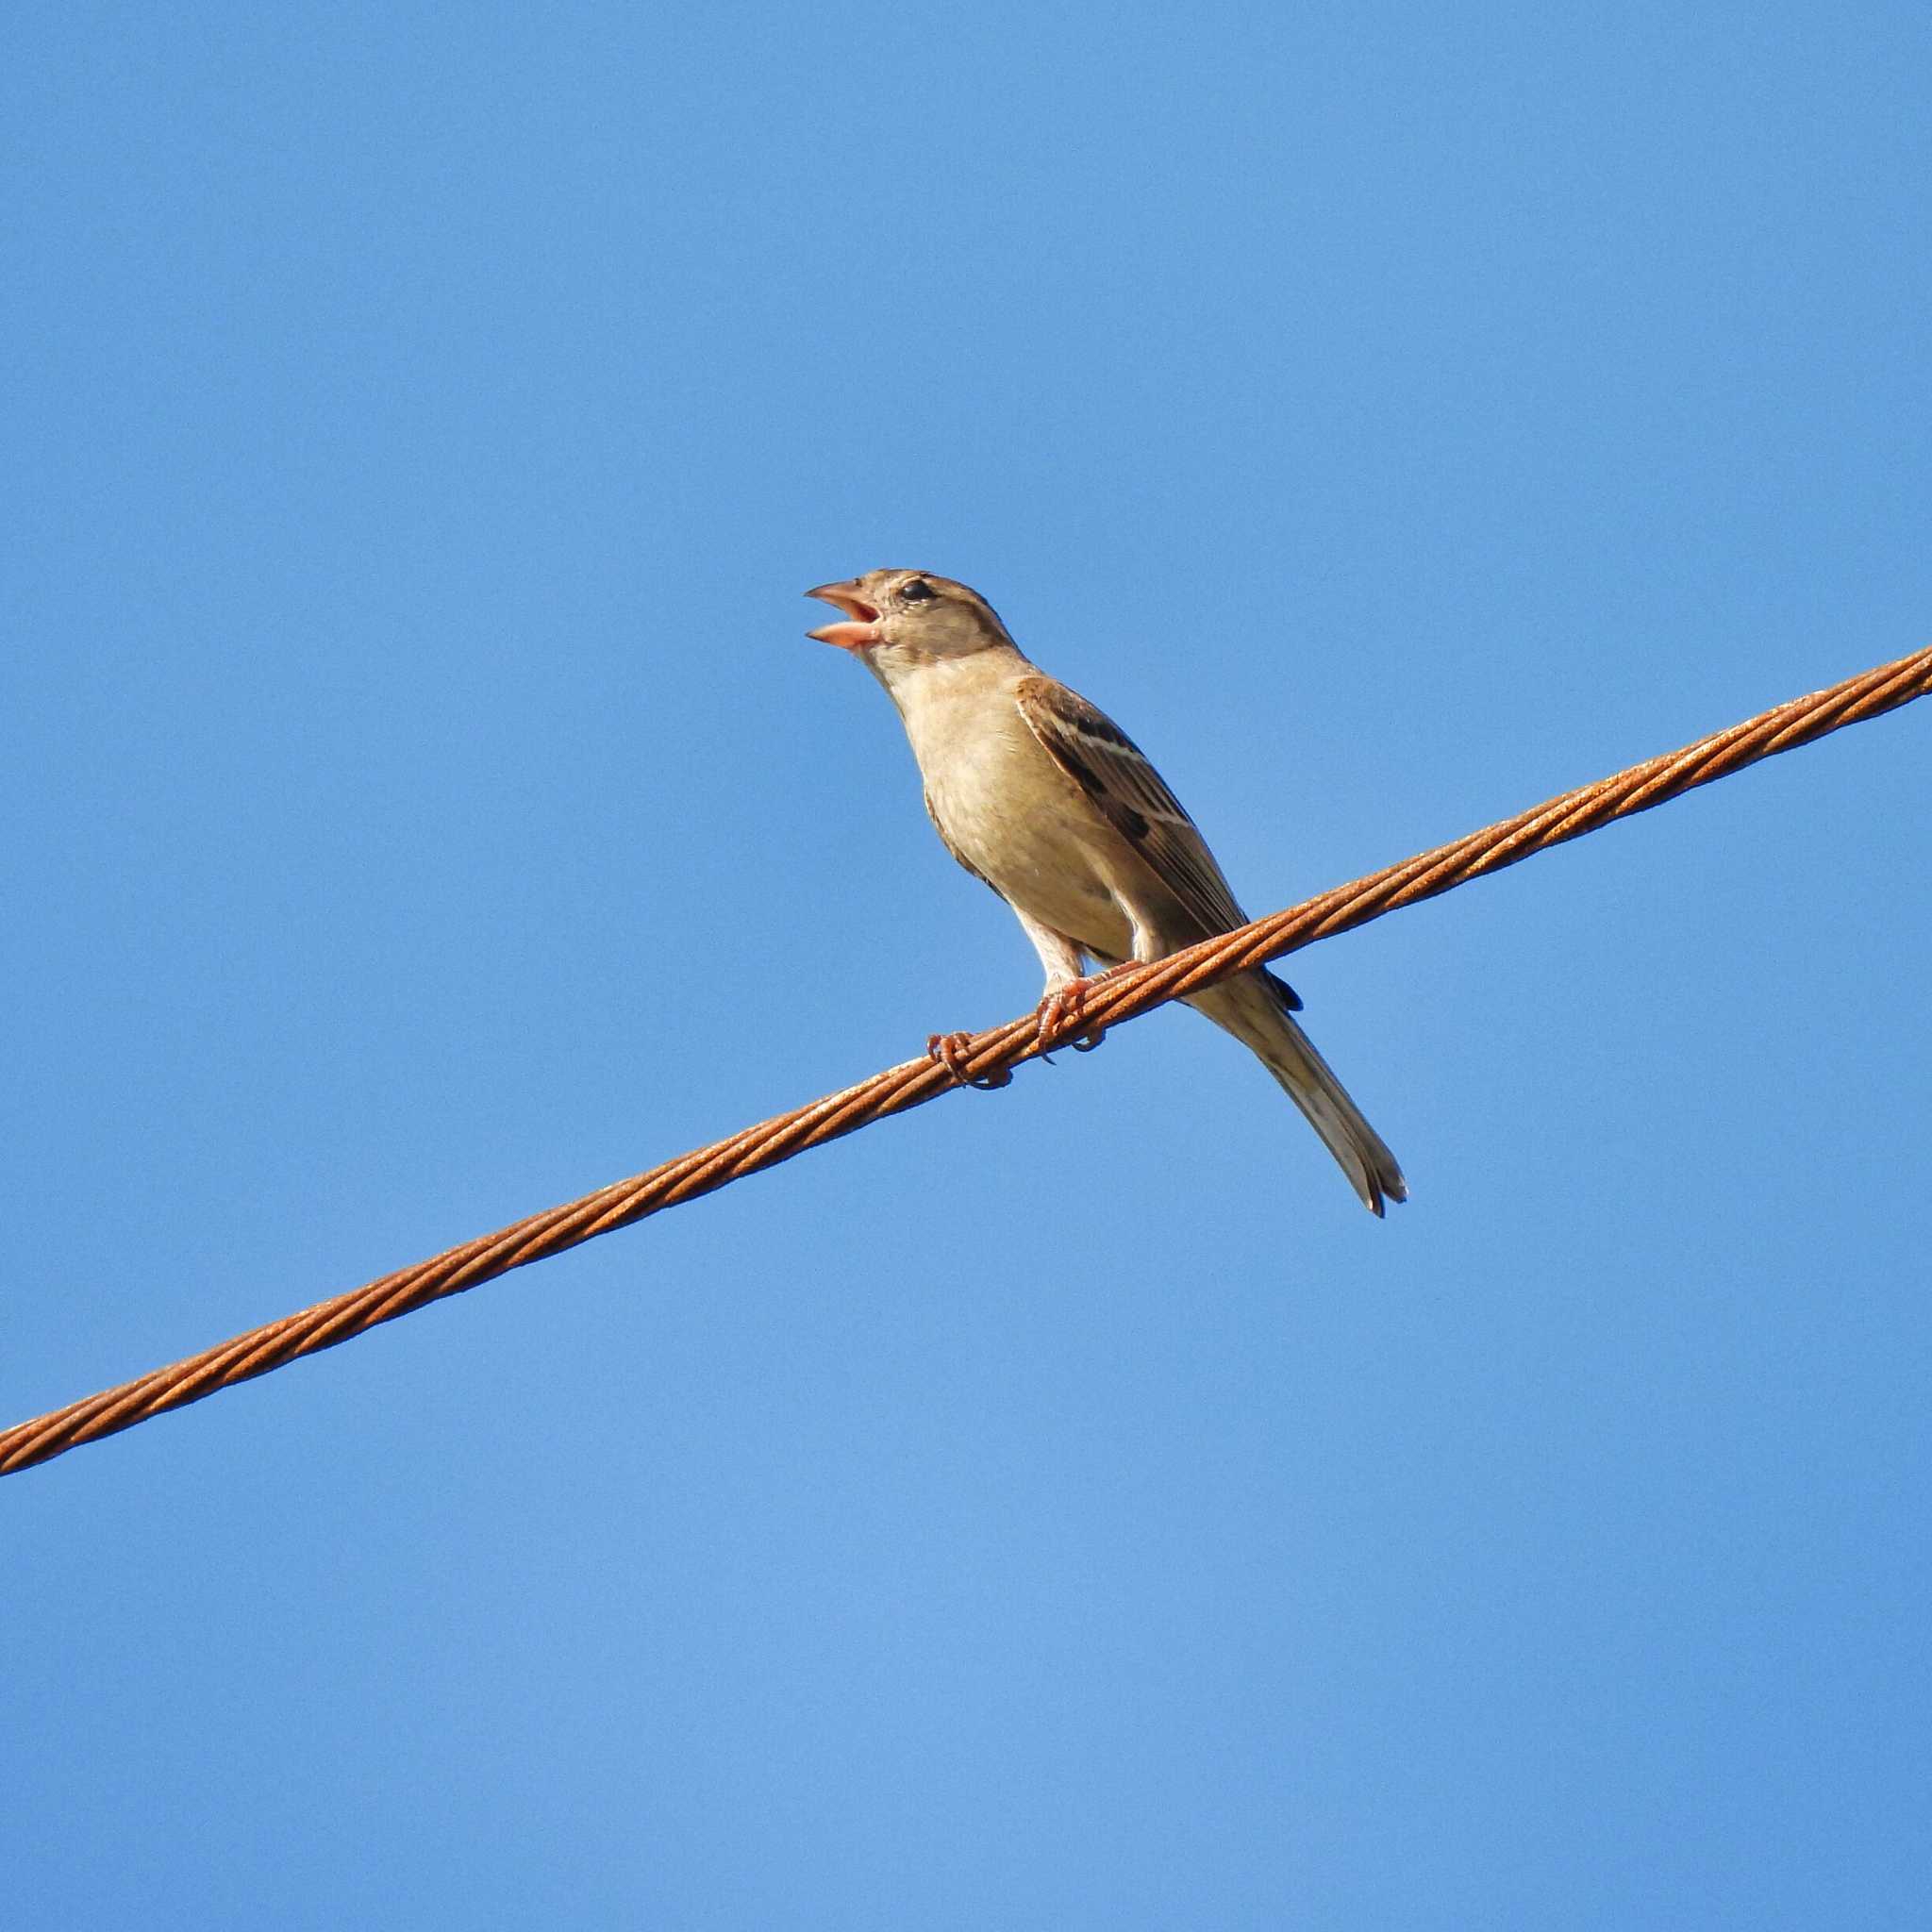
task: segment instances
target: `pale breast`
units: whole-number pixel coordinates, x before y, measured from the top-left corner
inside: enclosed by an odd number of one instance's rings
[[[928,806],[945,841],[958,858],[1028,916],[1113,958],[1131,949],[1131,927],[1103,870],[1113,841],[1087,798],[1041,747],[1006,694],[931,691],[905,710],[908,732],[924,776]]]

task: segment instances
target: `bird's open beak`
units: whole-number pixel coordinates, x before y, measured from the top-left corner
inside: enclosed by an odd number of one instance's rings
[[[879,610],[858,593],[858,579],[825,584],[810,590],[804,594],[829,604],[845,612],[851,621],[828,625],[807,633],[812,639],[850,650],[863,649],[881,641],[877,629]]]

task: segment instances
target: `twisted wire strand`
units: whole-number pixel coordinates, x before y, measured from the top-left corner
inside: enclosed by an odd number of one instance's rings
[[[1445,891],[1850,724],[1897,708],[1932,691],[1932,646],[1753,717],[1687,746],[1559,795],[1517,815],[1146,965],[1125,966],[1091,984],[1074,1021],[1044,1041],[1031,1013],[973,1036],[956,1060],[958,1074],[929,1058],[906,1062],[633,1176],[533,1215],[116,1387],[0,1431],[0,1475],[15,1473],[343,1341],[417,1308],[705,1194],[877,1121],[924,1104],[969,1078],[985,1082],[1075,1035],[1120,1024],[1231,975]]]

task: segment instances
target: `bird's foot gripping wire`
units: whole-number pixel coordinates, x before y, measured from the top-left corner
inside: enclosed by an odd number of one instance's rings
[[[1075,977],[1052,988],[1038,1005],[1036,1019],[1037,1036],[1041,1049],[1058,1044],[1071,1044],[1074,1051],[1089,1052],[1100,1045],[1106,1037],[1105,1027],[1085,1028],[1070,1039],[1064,1037],[1071,1029],[1079,1028],[1086,993],[1098,980],[1108,975],[1105,974],[1091,977]]]
[[[928,1058],[947,1070],[959,1084],[982,1091],[993,1091],[1010,1084],[1012,1077],[1010,1069],[997,1069],[984,1075],[975,1076],[966,1071],[973,1036],[965,1031],[930,1035],[926,1046]]]

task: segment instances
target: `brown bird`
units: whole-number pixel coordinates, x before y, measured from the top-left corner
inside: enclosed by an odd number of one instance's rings
[[[1100,709],[1036,668],[1020,650],[991,606],[969,587],[924,571],[882,569],[808,591],[846,615],[808,635],[854,653],[882,683],[900,712],[924,779],[926,808],[951,856],[1008,902],[1038,952],[1047,975],[1040,1024],[1046,1038],[1077,1018],[1087,959],[1146,962],[1245,923],[1245,917],[1196,827],[1144,755]],[[1373,1213],[1408,1193],[1399,1164],[1291,1016],[1303,1004],[1285,981],[1258,968],[1197,993],[1186,1002],[1252,1049],[1306,1115]],[[950,1065],[960,1036],[949,1036],[932,1047]]]

